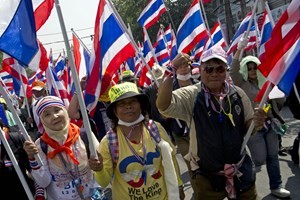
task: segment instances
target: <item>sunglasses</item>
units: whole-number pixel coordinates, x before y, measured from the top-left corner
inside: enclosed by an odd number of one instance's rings
[[[248,67],[248,71],[255,70],[257,70],[257,67],[255,66],[253,67]]]
[[[214,73],[212,72],[215,71],[215,72],[220,74],[225,72],[226,70],[227,69],[223,66],[221,65],[217,67],[213,67],[209,66],[204,67],[204,71],[208,74]]]

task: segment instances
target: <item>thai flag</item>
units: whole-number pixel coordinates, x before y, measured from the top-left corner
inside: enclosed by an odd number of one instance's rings
[[[164,4],[163,0],[151,0],[147,6],[144,9],[140,15],[137,21],[139,24],[147,29],[158,21],[159,17],[166,11],[166,8]]]
[[[56,58],[54,69],[58,78],[60,79],[63,74],[64,74],[66,66],[66,61],[65,56],[60,53],[57,59]]]
[[[199,41],[200,42],[205,36],[206,38],[207,30],[204,23],[202,18],[202,14],[200,9],[199,0],[194,0],[192,4],[186,14],[184,18],[180,24],[177,33],[177,42],[178,52],[189,53],[196,45]]]
[[[39,47],[37,42],[35,22],[34,18],[32,1],[26,0],[10,0],[8,1],[2,1],[0,8],[0,49],[4,52],[18,60],[22,65],[28,66],[38,51]]]
[[[143,55],[149,67],[150,67],[151,69],[155,62],[153,52],[152,54],[151,48],[149,44],[152,41],[148,41],[145,33],[144,32],[144,36],[143,51],[142,49]],[[151,84],[151,80],[146,76],[146,74],[148,71],[147,67],[143,65],[143,66],[140,73],[140,78],[138,84],[142,87],[146,87],[150,85]]]
[[[205,50],[210,48],[215,45],[220,46],[224,48],[227,47],[227,42],[225,40],[220,24],[219,20],[218,20],[210,31],[211,35],[211,39],[209,37],[205,45]],[[212,41],[210,40],[212,39]]]
[[[94,46],[93,50],[95,55],[91,60],[90,71],[92,75],[87,81],[85,93],[85,102],[89,111],[93,111],[96,106],[99,96],[106,91],[110,84],[113,74],[119,69],[121,64],[129,58],[135,55],[135,51],[133,46],[130,41],[129,37],[122,28],[115,15],[109,5],[105,0],[101,0],[99,4],[95,23]]]
[[[271,34],[271,38],[265,43],[265,52],[262,57],[261,63],[258,67],[262,74],[267,77],[268,80],[274,84],[288,96],[296,77],[299,72],[300,68],[300,31],[300,1],[296,0],[293,0],[287,8],[273,29]],[[262,89],[259,94],[264,93]]]
[[[78,74],[79,80],[81,80],[81,78],[87,75],[91,75],[86,73],[88,72],[87,71],[90,59],[90,56],[87,50],[80,44],[79,40],[74,33],[73,35],[72,33],[73,41],[73,49],[75,64],[76,70]]]
[[[245,31],[247,31],[248,25],[250,21],[252,13],[253,12],[251,12],[246,15],[246,16],[242,21],[238,28],[238,29],[232,39],[231,42],[229,49],[227,50],[227,54],[229,55],[233,53],[233,52],[237,50],[237,46],[239,41],[240,41],[241,37],[243,37]],[[252,25],[249,34],[249,42],[246,48],[245,47],[245,51],[249,45],[250,46],[254,43],[252,42],[256,42],[256,30],[254,21],[252,19]]]
[[[0,77],[2,80],[1,84],[7,88],[7,90],[12,91],[14,86],[13,85],[13,79],[11,75],[7,72],[5,70],[1,69],[0,72]]]
[[[169,25],[165,30],[165,37],[167,45],[168,51],[169,49],[170,60],[173,60],[176,56],[178,54],[177,50],[177,46],[176,37],[174,32],[172,28],[171,29],[171,25]]]
[[[191,59],[196,61],[199,62],[201,57],[204,50],[205,44],[206,44],[208,39],[208,35],[200,41],[196,46],[192,52],[192,54]]]
[[[170,63],[170,58],[169,51],[168,51],[166,38],[164,34],[164,30],[161,28],[160,27],[158,34],[156,44],[154,45],[155,50],[155,54],[160,65],[160,66],[167,65]]]
[[[69,98],[70,98],[67,92],[65,87],[62,83],[58,78],[52,66],[52,63],[49,63],[49,65],[47,69],[46,68],[47,87],[50,94],[50,95],[60,97],[63,101],[66,107],[67,109],[69,105]]]
[[[29,97],[30,92],[31,92],[29,87],[28,86],[28,79],[27,74],[25,68],[18,63],[18,61],[11,57],[6,54],[4,54],[3,57],[2,66],[3,70],[7,71],[12,77],[13,78],[14,88],[15,92],[18,96]]]
[[[261,39],[260,43],[259,52],[258,54],[260,59],[261,59],[261,55],[264,54],[265,50],[265,44],[269,39],[271,36],[272,28],[273,30],[270,20],[270,18],[266,10],[265,9],[263,19],[263,23],[261,33]]]
[[[54,0],[35,0],[34,2],[33,0],[34,13],[35,23],[36,31],[37,31],[42,27],[49,17],[53,8],[54,4]]]

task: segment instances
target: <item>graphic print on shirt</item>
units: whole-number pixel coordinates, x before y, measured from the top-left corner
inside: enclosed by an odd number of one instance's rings
[[[134,196],[134,198],[138,197],[138,199],[144,199],[143,196],[147,199],[160,195],[161,191],[161,187],[159,183],[154,181],[152,185],[147,184],[147,178],[158,179],[162,177],[160,170],[155,167],[154,162],[155,159],[160,158],[160,152],[156,146],[155,152],[147,152],[146,157],[146,162],[144,166],[134,155],[127,157],[120,162],[119,166],[119,170],[122,177],[131,187],[128,187],[128,194]],[[129,168],[133,169],[135,170],[129,170]]]

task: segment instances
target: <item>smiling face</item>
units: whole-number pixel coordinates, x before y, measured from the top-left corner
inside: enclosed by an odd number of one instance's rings
[[[42,113],[40,117],[42,121],[43,125],[50,129],[54,131],[58,131],[63,129],[67,124],[67,118],[65,115],[63,108],[55,106],[53,106],[45,109]]]
[[[140,103],[137,97],[130,97],[132,98],[127,98],[116,102],[115,109],[114,109],[116,117],[121,120],[127,122],[132,122],[138,119],[141,113],[141,108]]]
[[[204,63],[201,63],[201,80],[207,88],[211,90],[211,92],[217,93],[221,92],[224,82],[226,78],[226,70],[227,66],[225,63],[218,59],[211,59]]]

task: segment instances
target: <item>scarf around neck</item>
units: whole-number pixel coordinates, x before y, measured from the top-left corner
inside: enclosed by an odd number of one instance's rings
[[[71,148],[78,138],[80,134],[80,128],[75,125],[71,123],[69,125],[68,134],[67,138],[63,145],[61,145],[56,141],[53,139],[52,139],[45,131],[41,137],[41,141],[42,140],[47,144],[54,149],[53,151],[49,152],[48,151],[47,157],[51,159],[58,153],[65,152],[71,159],[75,164],[79,165],[79,163],[75,157],[73,152]]]

